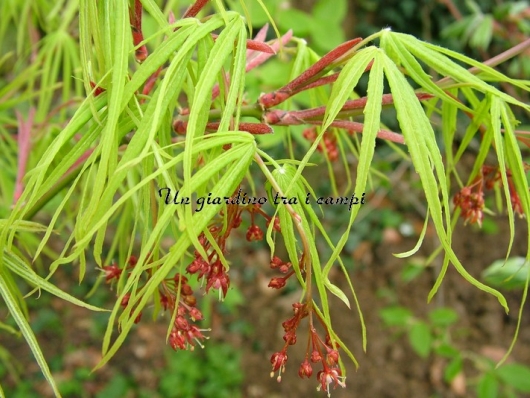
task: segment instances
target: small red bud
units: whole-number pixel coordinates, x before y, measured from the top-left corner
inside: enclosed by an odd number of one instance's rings
[[[283,337],[284,341],[290,345],[292,345],[296,344],[297,338],[296,333],[296,329],[291,330],[287,331]]]
[[[193,291],[190,285],[186,284],[181,286],[181,294],[185,296],[189,296],[193,295]]]
[[[112,265],[107,266],[103,266],[102,269],[104,271],[105,275],[105,279],[106,283],[110,282],[114,279],[119,279],[120,275],[121,275],[122,271],[117,265],[117,264],[113,263]]]
[[[286,283],[286,279],[284,278],[278,277],[274,277],[276,278],[272,278],[268,285],[268,287],[275,289],[280,289],[284,287]]]
[[[273,269],[277,268],[283,264],[283,260],[282,260],[277,256],[275,256],[271,259],[270,266]]]
[[[339,355],[338,351],[333,349],[328,349],[326,357],[326,361],[328,364],[328,365],[332,366],[338,363]]]
[[[134,267],[137,263],[137,261],[138,261],[136,256],[132,255],[131,255],[128,260],[128,263],[130,267]]]
[[[320,354],[317,350],[313,350],[311,354],[311,362],[316,363],[321,361],[322,359],[321,355]]]
[[[241,216],[237,216],[233,219],[232,224],[232,228],[237,228],[241,225],[242,221],[242,217]]]
[[[197,308],[193,307],[191,309],[190,307],[189,314],[190,316],[193,321],[198,321],[203,319],[203,315],[202,314]]]
[[[254,241],[259,241],[263,240],[263,232],[258,225],[251,225],[247,231],[246,237],[247,241],[251,242]]]
[[[305,377],[310,378],[313,372],[312,367],[310,363],[307,358],[302,362],[302,363],[299,369],[299,371],[298,373],[300,378],[304,378]]]
[[[289,272],[289,271],[291,264],[292,263],[285,263],[287,264],[283,264],[279,267],[279,271],[284,274],[288,272]]]
[[[195,307],[197,301],[195,297],[192,295],[188,295],[183,298],[183,301],[189,306]]]
[[[281,351],[282,352],[277,352],[272,355],[270,361],[273,366],[273,373],[281,368],[284,368],[286,362],[288,358],[287,354],[285,352]]]
[[[138,324],[141,320],[142,316],[142,312],[140,312],[134,321],[135,324]]]
[[[123,298],[120,304],[122,305],[120,306],[126,307],[128,304],[130,296],[130,293],[127,293]]]

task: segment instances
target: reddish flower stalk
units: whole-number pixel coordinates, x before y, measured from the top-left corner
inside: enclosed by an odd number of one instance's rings
[[[139,45],[144,39],[142,31],[142,4],[140,0],[135,0],[134,6],[134,10],[130,8],[129,12],[133,42],[135,47]],[[148,55],[148,51],[145,45],[143,45],[136,49],[135,54],[136,59],[140,64],[146,59]]]
[[[311,82],[312,78],[316,77],[335,61],[343,56],[357,44],[362,41],[362,38],[356,38],[340,45],[326,54],[318,61],[296,78],[278,90],[261,96],[258,101],[264,108],[269,108],[279,104],[291,96],[293,91]]]

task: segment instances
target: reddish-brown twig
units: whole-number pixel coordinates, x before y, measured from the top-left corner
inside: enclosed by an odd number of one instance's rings
[[[273,129],[269,125],[262,123],[240,122],[238,128],[239,131],[245,131],[250,133],[254,135],[258,135],[267,134],[273,133]],[[181,120],[176,120],[173,124],[174,131],[178,134],[186,134],[188,122]],[[206,130],[214,132],[218,130],[220,122],[208,122],[206,125]]]
[[[191,18],[196,16],[208,2],[210,0],[197,0],[194,4],[189,7],[185,13],[184,12],[183,18]]]
[[[134,46],[138,46],[144,39],[142,31],[142,4],[140,0],[135,0],[134,7],[134,11],[131,7],[129,10],[130,21]],[[136,60],[140,63],[146,60],[148,53],[147,46],[143,45],[136,49],[135,54]]]

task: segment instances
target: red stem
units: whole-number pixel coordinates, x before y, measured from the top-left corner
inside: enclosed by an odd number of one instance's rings
[[[129,12],[133,42],[134,46],[138,46],[144,39],[142,31],[142,4],[140,0],[135,0],[134,11],[129,8]],[[137,61],[141,63],[146,59],[148,55],[148,51],[145,45],[141,45],[135,52],[135,56]]]
[[[318,61],[292,81],[275,92],[265,94],[260,97],[259,102],[264,108],[270,108],[284,101],[291,95],[292,91],[298,89],[307,84],[308,81],[322,72],[334,61],[341,57],[345,54],[357,44],[363,40],[360,38],[356,38],[340,45],[326,54]]]
[[[208,2],[210,0],[197,0],[194,4],[190,6],[183,16],[183,18],[187,18],[194,17],[201,11]]]

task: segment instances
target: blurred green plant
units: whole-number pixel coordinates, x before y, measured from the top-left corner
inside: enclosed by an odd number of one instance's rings
[[[496,260],[482,272],[482,277],[485,282],[500,289],[506,289],[510,290],[515,289],[525,289],[529,272],[530,272],[529,263],[524,257],[509,257],[511,258]]]
[[[162,372],[159,387],[159,391],[162,397],[183,398],[205,398],[214,396],[220,398],[237,397],[241,396],[241,387],[244,372],[240,364],[240,352],[226,344],[210,345],[207,349],[194,352],[182,352],[178,356],[172,355],[168,357],[168,367]]]
[[[458,319],[457,311],[443,306],[430,311],[426,320],[415,317],[410,309],[402,306],[389,306],[379,310],[379,315],[385,326],[407,335],[411,347],[416,354],[425,359],[430,356],[436,356],[445,360],[443,376],[445,382],[450,383],[460,374],[464,374],[464,360],[468,360],[478,374],[465,380],[474,388],[478,398],[503,397],[521,397],[530,392],[530,367],[517,363],[509,363],[498,367],[492,360],[480,355],[460,349],[456,346],[451,334],[451,327],[456,326]]]

